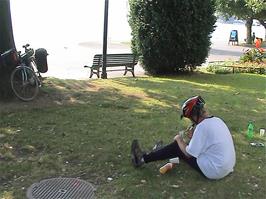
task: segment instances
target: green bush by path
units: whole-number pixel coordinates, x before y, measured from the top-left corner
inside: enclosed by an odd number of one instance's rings
[[[254,62],[247,62],[243,63],[239,62],[215,62],[208,64],[208,65],[206,68],[202,69],[199,70],[205,71],[203,70],[206,69],[207,72],[209,72],[217,74],[229,74],[234,72],[235,73],[250,73],[265,74],[266,70],[266,63],[265,61],[260,63]]]
[[[240,61],[243,63],[247,62],[262,63],[263,61],[264,56],[264,52],[262,50],[255,48],[247,50],[240,58]]]
[[[46,80],[40,97],[33,102],[25,103],[18,101],[0,103],[0,198],[25,198],[26,189],[32,184],[43,179],[62,176],[67,177],[79,177],[91,183],[97,188],[96,192],[97,198],[259,198],[263,198],[265,194],[266,167],[265,148],[255,148],[250,146],[245,134],[249,120],[255,121],[255,140],[265,142],[265,138],[258,137],[258,128],[265,127],[266,99],[265,76],[253,74],[234,74],[222,75],[195,73],[191,75],[172,77],[122,78],[86,81],[50,79]],[[134,169],[130,163],[130,144],[132,139],[137,138],[145,149],[150,149],[156,141],[161,139],[166,143],[171,141],[178,130],[185,128],[190,123],[186,120],[180,121],[179,117],[180,105],[185,98],[197,94],[203,96],[206,101],[211,114],[222,117],[228,125],[232,132],[237,154],[237,162],[234,173],[221,180],[213,181],[205,179],[182,161],[175,169],[165,175],[160,175],[158,170],[166,161],[151,163],[139,169]],[[106,179],[113,178],[112,182]]]
[[[140,55],[141,61],[145,71],[151,74],[173,74],[186,69],[198,66],[205,62],[209,52],[211,32],[213,32],[216,19],[214,15],[214,1],[208,0],[200,0],[181,1],[177,0],[165,1],[135,0],[129,0],[130,10],[129,21],[132,31],[132,51],[135,53]]]

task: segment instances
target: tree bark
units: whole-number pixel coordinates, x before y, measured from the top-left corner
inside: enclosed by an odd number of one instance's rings
[[[246,24],[245,24],[247,32],[246,30],[247,33],[246,38],[246,43],[248,44],[252,44],[252,38],[251,34],[253,21],[253,18],[249,18],[246,20]]]
[[[1,0],[0,3],[0,25],[1,23],[0,30],[0,52],[3,52],[12,48],[15,48],[14,38],[13,35],[12,22],[10,8],[10,0]]]
[[[10,49],[16,49],[13,34],[12,23],[10,7],[10,0],[0,0],[0,53],[2,53]],[[12,95],[12,91],[10,83],[10,75],[12,71],[15,67],[15,65],[11,63],[3,64],[3,60],[1,64],[0,62],[0,99],[10,98]]]
[[[261,20],[259,20],[260,23],[263,27],[264,25],[265,31],[265,36],[264,41],[266,41],[266,25],[265,21]]]

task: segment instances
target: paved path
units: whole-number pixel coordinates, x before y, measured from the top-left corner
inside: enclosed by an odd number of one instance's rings
[[[48,72],[43,76],[50,76],[65,79],[89,79],[89,72],[87,68],[83,68],[84,65],[90,65],[93,59],[93,56],[96,54],[102,53],[102,46],[101,42],[81,42],[83,38],[76,38],[79,40],[75,42],[68,41],[65,45],[61,43],[48,42],[44,45],[50,55],[48,57],[49,68]],[[246,30],[244,24],[229,24],[217,23],[216,30],[212,33],[212,37],[211,39],[212,45],[206,62],[218,61],[235,60],[239,60],[240,56],[249,48],[247,48],[240,46],[236,46],[228,45],[228,38],[231,30],[238,30],[240,43],[244,41],[245,35]],[[108,43],[107,53],[127,53],[131,51],[129,44],[124,44],[120,42],[112,42],[113,43]],[[261,26],[253,26],[252,31],[256,32],[256,35],[261,37],[265,35],[265,29]],[[124,72],[120,71],[121,72],[113,72],[107,73],[108,78],[113,77],[122,77]],[[144,71],[141,66],[136,66],[136,75],[143,75]]]
[[[101,44],[96,42],[86,42],[81,44],[55,49],[48,49],[49,54],[48,58],[49,70],[44,76],[50,76],[65,79],[89,79],[89,70],[82,67],[85,65],[90,65],[92,61],[94,54],[101,53],[102,51]],[[217,61],[232,60],[239,60],[239,58],[247,48],[239,46],[235,46],[229,45],[224,42],[215,42],[211,47],[210,53],[206,61],[207,62]],[[108,53],[125,53],[130,52],[130,48],[128,44],[114,43],[108,45]],[[123,71],[116,72],[112,72],[108,73],[108,78],[115,77],[119,77],[123,76]],[[135,69],[137,76],[144,75],[144,71],[141,66],[137,65]],[[127,76],[132,76],[129,72]]]
[[[209,55],[209,56],[207,59],[207,61],[217,61],[234,60],[239,60],[240,56],[249,48],[241,46],[236,46],[225,44],[220,43],[216,43],[212,45],[211,48]]]

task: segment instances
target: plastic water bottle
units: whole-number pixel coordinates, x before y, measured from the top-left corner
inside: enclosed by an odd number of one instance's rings
[[[172,163],[168,163],[166,164],[159,169],[160,173],[163,174],[164,174],[173,168],[174,164]]]
[[[254,126],[252,122],[250,121],[248,125],[247,133],[247,137],[248,139],[252,139],[254,135]]]

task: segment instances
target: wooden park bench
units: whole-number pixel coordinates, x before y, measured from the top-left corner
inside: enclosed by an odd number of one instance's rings
[[[132,73],[133,77],[135,77],[134,71],[134,67],[137,63],[138,61],[138,57],[133,54],[107,54],[106,57],[106,71],[124,71],[124,74],[125,76],[128,71]],[[102,54],[96,54],[93,59],[93,64],[90,66],[83,66],[90,68],[90,78],[94,75],[92,74],[96,74],[98,78],[99,78],[102,67]]]

